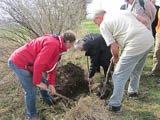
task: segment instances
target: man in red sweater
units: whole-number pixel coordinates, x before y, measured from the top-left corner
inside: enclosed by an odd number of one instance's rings
[[[26,113],[29,118],[35,118],[36,114],[36,106],[35,108],[36,100],[36,87],[40,87],[40,92],[44,101],[49,104],[52,100],[52,98],[45,89],[49,89],[51,95],[54,95],[56,92],[54,85],[55,83],[55,76],[56,68],[58,61],[59,58],[62,52],[64,52],[68,49],[71,48],[74,43],[76,39],[76,38],[75,34],[71,31],[65,31],[62,36],[61,34],[60,36],[56,34],[54,35],[44,35],[41,37],[32,40],[25,45],[16,50],[11,56],[8,61],[8,66],[13,69],[13,70],[16,74],[20,83],[24,89],[25,95]],[[45,79],[42,75],[43,71],[48,73],[48,88],[46,84],[45,83]]]

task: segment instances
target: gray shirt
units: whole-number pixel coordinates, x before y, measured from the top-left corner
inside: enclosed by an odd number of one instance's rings
[[[144,17],[147,22],[146,26],[150,31],[151,29],[151,25],[155,18],[156,13],[156,9],[152,2],[149,0],[143,0],[144,2],[144,8],[140,5],[139,0],[134,0],[134,1],[131,6],[132,7],[127,8],[137,17],[138,15]]]

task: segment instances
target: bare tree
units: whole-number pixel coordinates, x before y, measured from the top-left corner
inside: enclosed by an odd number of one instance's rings
[[[59,34],[64,31],[68,29],[75,29],[81,22],[85,17],[86,15],[86,5],[85,0],[0,0],[0,24],[1,22],[0,29],[0,40],[5,41],[5,44],[6,42],[8,46],[14,46],[18,47],[23,45],[30,40],[40,36],[44,34]]]
[[[1,31],[3,31],[3,37],[1,35],[1,38],[7,37],[7,39],[11,36],[11,40],[16,41],[20,44],[23,44],[24,42],[36,37],[38,37],[44,34],[51,33],[55,33],[59,34],[67,29],[73,29],[77,27],[77,26],[85,17],[86,12],[85,11],[85,0],[1,0],[0,3],[0,9],[2,10],[1,19],[5,24],[6,25],[1,26]],[[12,36],[13,33],[16,37]],[[18,41],[17,38],[21,38]],[[7,35],[5,36],[4,35],[5,33]]]

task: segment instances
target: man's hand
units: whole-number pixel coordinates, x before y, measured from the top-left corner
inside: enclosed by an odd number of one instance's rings
[[[56,90],[54,86],[55,85],[49,85],[49,91],[51,94],[52,95],[56,94]]]
[[[111,61],[115,64],[117,64],[119,60],[119,58],[117,57],[112,56],[111,60],[109,61]]]
[[[92,82],[94,80],[92,78],[88,78],[88,82]]]
[[[42,82],[41,83],[36,85],[38,87],[40,87],[40,89],[45,90],[47,89],[47,85]]]

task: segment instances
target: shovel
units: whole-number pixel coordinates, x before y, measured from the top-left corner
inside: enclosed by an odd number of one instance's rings
[[[72,102],[73,100],[67,97],[60,94],[56,92],[55,95],[68,101],[68,102]],[[50,92],[49,88],[48,90],[47,88],[46,91]],[[52,97],[52,99],[53,99],[53,98]]]
[[[112,61],[111,60],[109,67],[107,71],[106,78],[106,79],[105,83],[111,85],[109,82],[110,74],[111,74],[111,70],[113,66],[114,65]]]
[[[89,82],[89,93],[91,95],[92,92],[92,89],[91,88],[92,86],[91,86],[91,82]],[[87,69],[88,69],[88,75],[89,75],[89,60],[88,60],[88,56],[87,56]],[[92,82],[94,82],[92,81]]]
[[[114,65],[112,61],[111,61],[107,71],[106,78],[105,82],[102,83],[102,89],[101,93],[100,98],[103,99],[107,98],[113,90],[113,88],[110,82],[109,83],[111,72],[111,70],[113,66]]]

